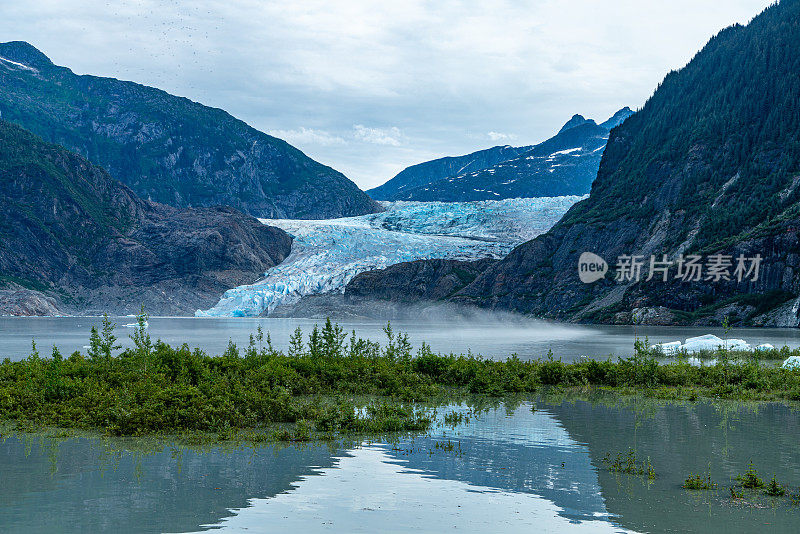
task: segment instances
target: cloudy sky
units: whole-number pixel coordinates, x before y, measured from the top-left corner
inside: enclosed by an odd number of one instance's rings
[[[316,159],[345,173],[363,188],[375,187],[410,164],[445,155],[456,155],[499,144],[530,145],[551,136],[574,113],[602,120],[623,106],[640,107],[669,69],[682,67],[713,33],[735,22],[745,23],[772,0],[623,0],[405,1],[384,3],[355,0],[173,0],[37,0],[33,2],[5,2],[0,11],[0,41],[28,40],[56,62],[82,74],[95,74],[136,81],[227,110],[257,128],[289,141]]]

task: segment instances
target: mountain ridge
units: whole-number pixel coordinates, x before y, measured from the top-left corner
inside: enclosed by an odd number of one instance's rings
[[[284,141],[257,130],[224,111],[138,83],[88,75],[77,75],[67,68],[54,65],[45,55],[29,43],[18,41],[0,44],[0,106],[0,116],[52,142],[78,153],[109,171],[112,176],[130,186],[139,196],[178,207],[228,205],[260,217],[324,218],[364,214],[380,211],[380,207],[341,173],[315,161]]]
[[[381,186],[366,192],[377,199],[384,200],[446,201],[497,200],[507,198],[574,195],[587,194],[595,176],[610,128],[620,123],[633,112],[625,106],[601,125],[578,114],[567,121],[556,135],[536,145],[517,147],[496,147],[461,156],[437,159],[409,167]]]

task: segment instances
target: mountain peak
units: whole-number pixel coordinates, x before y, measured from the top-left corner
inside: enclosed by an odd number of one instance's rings
[[[623,122],[634,113],[627,105],[619,110],[607,120],[600,125],[606,128],[606,129],[610,130],[619,125]]]
[[[0,57],[31,67],[39,69],[53,66],[53,64],[47,56],[35,47],[29,43],[24,41],[11,41],[9,42],[0,43]]]
[[[579,114],[575,114],[570,120],[565,123],[563,127],[559,131],[559,133],[569,129],[580,125],[591,121],[588,120],[583,116]]]

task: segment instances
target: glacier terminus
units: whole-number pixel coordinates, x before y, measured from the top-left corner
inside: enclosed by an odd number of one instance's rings
[[[426,259],[474,260],[488,257],[501,258],[516,246],[549,230],[582,195],[465,202],[423,202],[401,201],[382,203],[386,211],[362,216],[320,220],[260,219],[263,223],[283,229],[294,238],[290,255],[280,264],[266,272],[264,278],[255,283],[230,289],[212,309],[196,311],[197,317],[250,317],[267,315],[280,305],[295,302],[304,296],[335,292],[343,292],[348,282],[359,273],[384,268],[398,263]]]

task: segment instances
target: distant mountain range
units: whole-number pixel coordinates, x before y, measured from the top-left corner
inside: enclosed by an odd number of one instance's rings
[[[588,199],[575,205],[549,232],[517,247],[504,259],[489,266],[450,297],[452,301],[543,316],[586,322],[719,325],[726,318],[734,325],[800,326],[800,76],[800,0],[784,0],[770,6],[746,26],[734,25],[718,33],[684,68],[669,73],[642,109],[612,131]],[[361,294],[368,293],[362,281],[377,288],[391,286],[395,294],[411,292],[398,287],[397,281],[414,279],[416,293],[421,294],[419,273],[433,273],[425,283],[433,289],[448,270],[409,265],[392,267],[390,283],[380,284],[375,274],[351,281]],[[577,265],[583,252],[593,252],[608,262],[611,271],[595,283],[581,283]],[[616,267],[634,257],[643,263],[640,278]],[[735,275],[741,257],[748,272],[757,256],[761,259],[757,277]],[[666,282],[659,271],[648,281],[650,257],[666,262]],[[689,256],[696,256],[703,269],[698,279],[686,273]],[[715,277],[714,258],[721,263]]]
[[[574,115],[555,136],[537,145],[519,147],[499,146],[462,156],[441,158],[408,167],[386,183],[366,192],[373,198],[379,200],[450,201],[469,201],[587,194],[595,177],[610,131],[634,113],[626,106],[600,125],[580,115]]]
[[[231,206],[258,217],[314,219],[368,214],[380,210],[379,206],[342,174],[313,160],[286,142],[256,130],[225,112],[140,84],[109,78],[75,74],[67,68],[54,65],[44,54],[26,42],[0,43],[0,116],[40,136],[46,141],[62,145],[105,169],[143,198],[177,207]]]
[[[111,178],[106,171],[58,145],[47,143],[16,125],[0,120],[0,314],[24,315],[136,313],[142,304],[152,314],[189,314],[215,304],[226,289],[256,280],[268,269],[281,262],[290,252],[292,239],[282,230],[264,225],[252,217],[227,207],[179,209],[139,199],[129,188]]]

